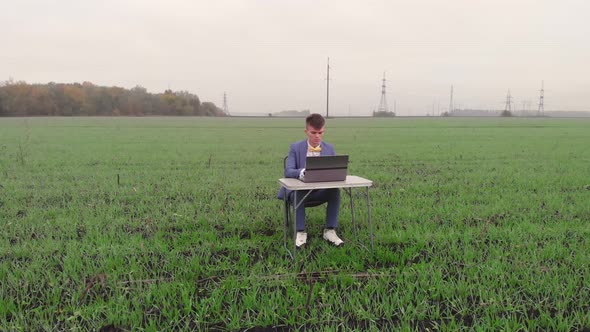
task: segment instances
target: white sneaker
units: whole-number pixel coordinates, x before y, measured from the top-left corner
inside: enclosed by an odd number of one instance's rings
[[[306,244],[307,238],[307,233],[305,232],[297,232],[296,235],[295,245],[299,248]]]
[[[333,229],[324,229],[323,238],[329,242],[336,246],[339,246],[344,243],[343,240],[340,239],[336,233],[337,232]]]

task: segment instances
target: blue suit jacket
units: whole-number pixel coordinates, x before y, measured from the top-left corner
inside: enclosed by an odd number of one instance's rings
[[[288,178],[298,178],[301,171],[305,166],[308,148],[307,139],[291,144],[289,154],[286,163],[284,172],[284,176]],[[321,150],[320,155],[324,156],[335,155],[335,151],[333,145],[322,141],[320,144]],[[283,186],[279,192],[277,196],[278,199],[284,199],[285,194],[290,194],[291,190],[286,190]]]

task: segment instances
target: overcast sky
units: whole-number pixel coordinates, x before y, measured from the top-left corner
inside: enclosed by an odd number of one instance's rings
[[[386,72],[388,104],[401,115],[419,115],[449,108],[450,86],[454,86],[455,107],[503,109],[507,91],[511,91],[516,109],[537,109],[542,79],[545,86],[545,110],[590,110],[590,2],[581,0],[489,0],[338,1],[304,0],[291,1],[271,0],[244,1],[232,0],[135,0],[0,0],[0,80],[11,78],[33,83],[90,81],[98,85],[130,87],[140,85],[152,92],[162,92],[169,87],[173,90],[187,90],[198,95],[202,101],[212,101],[221,107],[227,91],[230,113],[267,113],[293,109],[324,113],[326,108],[326,61],[330,56],[330,115],[367,115],[379,105],[382,75]]]

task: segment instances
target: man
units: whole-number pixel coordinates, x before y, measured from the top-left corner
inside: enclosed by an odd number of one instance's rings
[[[307,156],[336,155],[332,145],[322,141],[323,136],[325,132],[325,119],[319,114],[311,114],[306,119],[306,127],[305,132],[307,139],[291,144],[290,149],[285,168],[285,177],[303,179],[305,172],[305,164]],[[327,202],[326,225],[323,234],[324,239],[336,246],[340,246],[343,242],[338,236],[335,230],[338,225],[338,219],[340,204],[340,189],[336,188],[334,189],[328,189],[314,190],[296,210],[296,246],[301,248],[307,241],[307,234],[305,231],[305,202],[310,201],[316,201]],[[294,200],[293,193],[282,188],[278,195],[278,199],[283,199],[287,195],[287,199]],[[307,191],[298,191],[297,195],[299,200],[307,194]]]

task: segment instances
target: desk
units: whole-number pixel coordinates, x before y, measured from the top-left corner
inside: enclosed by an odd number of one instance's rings
[[[294,178],[283,178],[279,179],[280,186],[293,191],[294,197],[293,204],[290,205],[292,207],[294,216],[296,210],[313,190],[324,189],[341,188],[345,190],[350,198],[352,221],[353,227],[356,233],[355,217],[354,210],[354,199],[352,193],[352,188],[365,188],[369,227],[370,227],[371,250],[373,250],[373,231],[371,217],[371,209],[369,193],[369,188],[374,183],[370,180],[355,176],[348,175],[345,181],[322,182],[306,183]],[[296,224],[293,219],[293,253],[287,248],[287,234],[288,224],[290,217],[290,211],[286,209],[289,207],[287,194],[284,199],[286,211],[285,215],[284,244],[285,248],[293,260],[295,258],[296,250],[295,240],[296,234]],[[309,190],[307,194],[300,199],[296,193],[303,190]]]

